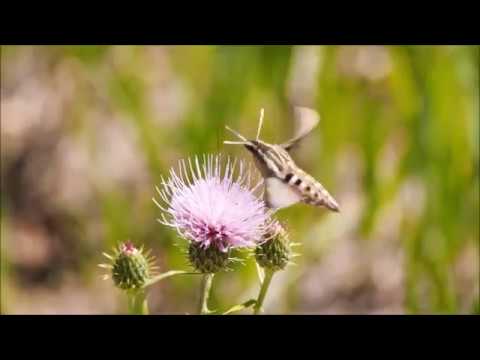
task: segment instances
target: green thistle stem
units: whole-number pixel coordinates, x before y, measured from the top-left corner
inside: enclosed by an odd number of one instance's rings
[[[144,290],[137,290],[133,291],[128,291],[128,306],[129,314],[134,315],[148,315],[149,313],[148,305],[146,297],[146,294]]]
[[[254,315],[257,315],[261,313],[263,304],[265,298],[270,284],[275,271],[269,268],[265,269],[265,274],[261,287],[256,303],[254,307]]]
[[[158,275],[147,281],[143,286],[143,288],[145,288],[154,284],[157,282],[169,277],[176,275],[182,275],[180,274],[187,275],[191,275],[202,274],[200,273],[191,272],[179,270],[173,270]]]
[[[212,283],[214,275],[213,273],[208,273],[203,275],[201,286],[201,294],[198,309],[198,313],[201,315],[207,314],[210,312],[208,308],[208,300]]]

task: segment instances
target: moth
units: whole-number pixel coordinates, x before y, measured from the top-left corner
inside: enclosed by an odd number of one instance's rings
[[[264,199],[268,207],[275,209],[285,208],[300,202],[320,207],[324,207],[332,211],[339,212],[339,206],[337,202],[322,185],[311,176],[296,165],[289,152],[293,148],[319,124],[319,116],[317,112],[311,109],[297,106],[294,110],[294,117],[297,124],[297,128],[294,137],[282,144],[270,144],[259,139],[264,117],[264,108],[260,112],[260,119],[255,140],[249,140],[238,132],[226,126],[227,129],[242,141],[224,141],[225,144],[244,145],[248,151],[252,154],[257,167],[263,177],[265,186]]]

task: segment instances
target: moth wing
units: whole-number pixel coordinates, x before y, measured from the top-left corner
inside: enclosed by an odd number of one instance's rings
[[[319,114],[314,110],[309,108],[303,107],[295,107],[294,112],[295,128],[296,128],[294,137],[281,145],[285,150],[289,150],[293,147],[298,144],[298,142],[310,133],[318,124],[320,120]]]
[[[275,177],[269,177],[265,179],[265,192],[264,199],[266,203],[270,208],[277,209],[284,208],[292,205],[299,202],[303,199],[302,195],[297,192],[290,186],[279,179]]]

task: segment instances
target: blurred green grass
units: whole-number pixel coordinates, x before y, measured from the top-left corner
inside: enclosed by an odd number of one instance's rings
[[[399,300],[405,312],[416,313],[478,312],[478,276],[461,285],[454,269],[465,251],[476,254],[467,264],[478,274],[479,202],[479,74],[479,48],[462,46],[315,47],[306,54],[317,61],[317,69],[307,80],[313,84],[306,97],[289,93],[294,65],[307,47],[281,46],[182,46],[163,47],[156,53],[153,47],[52,46],[35,49],[37,56],[45,58],[47,78],[56,66],[63,66],[74,86],[74,97],[65,111],[61,133],[81,138],[82,146],[93,152],[89,139],[97,137],[96,123],[91,123],[91,110],[104,108],[133,132],[140,162],[145,163],[148,179],[139,185],[109,183],[105,186],[94,185],[93,212],[72,212],[73,216],[83,229],[95,222],[104,230],[86,245],[87,249],[76,254],[81,273],[95,283],[100,252],[127,238],[154,248],[162,270],[185,268],[186,262],[178,246],[176,234],[154,221],[160,213],[153,205],[154,187],[178,159],[204,153],[223,152],[245,158],[249,155],[239,147],[224,147],[222,142],[230,135],[223,130],[226,123],[249,136],[255,133],[259,108],[265,107],[265,126],[261,137],[272,142],[287,140],[292,129],[288,109],[293,103],[315,107],[321,114],[322,122],[295,155],[300,165],[322,182],[334,196],[347,203],[345,211],[338,215],[300,205],[282,211],[279,216],[287,222],[295,241],[311,238],[319,240],[305,242],[297,267],[287,270],[291,275],[282,312],[302,311],[302,290],[295,280],[336,250],[335,239],[346,236],[366,248],[373,242],[397,241],[404,257],[402,265],[404,296]],[[212,307],[226,308],[256,289],[255,265],[250,260],[236,272],[217,276]],[[175,278],[162,290],[168,304],[163,309],[180,312],[193,306],[197,293],[197,279]],[[2,94],[6,76],[15,62],[27,52],[23,47],[2,47]],[[2,236],[9,236],[5,221],[14,216],[15,197],[7,193],[2,199]],[[2,248],[2,274],[16,283],[15,273],[6,270],[16,264],[8,259],[11,249]],[[167,96],[173,104],[171,114],[159,112],[154,104]],[[2,300],[2,313],[14,305],[14,298]],[[397,227],[387,227],[389,218],[399,218]],[[79,241],[89,234],[88,230],[79,230]],[[358,217],[354,212],[356,201],[361,203]],[[413,186],[413,194],[399,200]],[[464,294],[474,298],[465,304]],[[9,119],[2,117],[2,127]],[[341,227],[350,229],[343,234]],[[7,173],[2,166],[3,179]]]

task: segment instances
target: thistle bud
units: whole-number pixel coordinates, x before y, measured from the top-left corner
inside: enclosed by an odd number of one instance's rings
[[[144,253],[143,248],[138,249],[129,241],[127,241],[114,250],[113,255],[103,254],[110,260],[110,264],[103,264],[99,266],[110,269],[110,276],[105,276],[105,279],[111,277],[115,285],[119,288],[125,290],[130,290],[142,288],[145,283],[153,276],[153,272],[155,268],[153,265],[153,257],[149,257],[148,253]]]
[[[281,225],[278,222],[270,228],[272,229],[264,235],[265,241],[257,246],[255,249],[255,257],[257,262],[262,268],[266,268],[275,271],[282,270],[290,261],[292,257],[292,253],[290,244],[287,233]]]
[[[202,246],[202,244],[194,242],[190,242],[188,249],[188,258],[192,266],[198,271],[202,273],[215,273],[222,270],[225,270],[230,260],[229,251],[223,251],[215,246],[210,246],[206,247]]]

